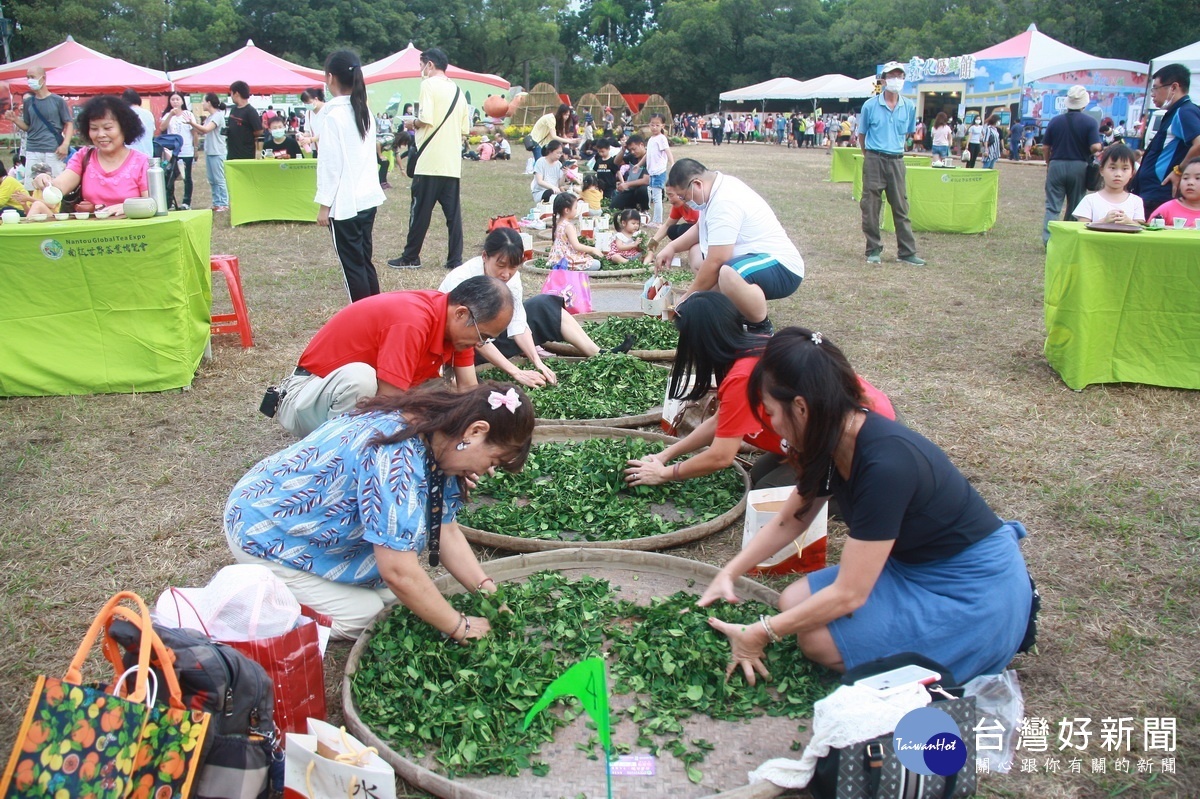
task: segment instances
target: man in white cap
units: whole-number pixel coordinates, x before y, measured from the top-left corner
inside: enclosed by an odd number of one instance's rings
[[[1102,148],[1098,122],[1092,117],[1082,113],[1091,98],[1083,85],[1073,85],[1067,92],[1067,112],[1054,117],[1047,126],[1043,139],[1043,155],[1048,166],[1045,184],[1045,214],[1043,230],[1043,244],[1048,243],[1049,235],[1049,222],[1061,220],[1064,208],[1069,213],[1086,195],[1088,188],[1085,184],[1087,165]]]
[[[904,65],[895,61],[890,61],[882,67],[883,92],[868,99],[864,104],[858,119],[859,143],[864,155],[862,197],[860,204],[862,215],[862,228],[866,238],[866,260],[868,264],[881,264],[883,245],[880,230],[880,216],[882,208],[882,195],[886,191],[895,224],[899,262],[922,267],[926,262],[916,255],[916,244],[908,214],[908,204],[906,188],[906,171],[903,159],[906,138],[915,132],[916,118],[915,105],[901,95],[905,80]]]

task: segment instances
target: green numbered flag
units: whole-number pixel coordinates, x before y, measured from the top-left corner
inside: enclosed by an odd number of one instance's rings
[[[602,657],[593,657],[577,663],[552,682],[539,700],[526,715],[523,726],[523,730],[528,728],[533,718],[560,696],[569,695],[577,697],[596,724],[599,739],[606,752],[611,751],[609,704],[605,663]]]

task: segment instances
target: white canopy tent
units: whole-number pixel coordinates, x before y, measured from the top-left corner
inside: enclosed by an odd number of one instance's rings
[[[822,99],[853,99],[871,97],[875,92],[875,77],[871,76],[857,80],[841,74],[834,73],[815,78],[804,82],[804,95],[801,99],[817,100]]]
[[[739,89],[721,93],[718,98],[723,102],[749,102],[769,100],[795,100],[806,99],[802,94],[804,83],[793,78],[787,77],[779,77]]]
[[[1149,70],[1151,75],[1156,71],[1169,64],[1179,63],[1187,67],[1192,73],[1191,87],[1189,93],[1193,101],[1200,102],[1200,41],[1151,59]]]

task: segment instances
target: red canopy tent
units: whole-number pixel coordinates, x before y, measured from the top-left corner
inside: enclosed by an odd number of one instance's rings
[[[48,70],[85,58],[111,58],[105,54],[78,43],[69,35],[64,42],[34,55],[5,64],[0,64],[0,81],[25,77],[27,69],[32,66],[40,66]]]
[[[420,51],[410,42],[405,49],[363,67],[364,80],[368,84],[384,81],[420,77]],[[469,80],[497,87],[506,91],[511,88],[511,84],[501,77],[493,74],[474,72],[450,65],[446,72],[447,76],[452,79]]]
[[[172,72],[170,77],[176,89],[186,93],[227,92],[232,83],[239,80],[245,81],[254,95],[298,92],[324,83],[324,73],[320,70],[304,67],[273,55],[259,48],[249,39],[245,47],[213,61],[190,68]]]
[[[132,64],[123,60],[104,56],[79,59],[47,71],[46,79],[48,88],[58,94],[75,97],[113,93],[118,94],[128,88],[144,93],[165,93],[171,88],[165,73]],[[9,81],[12,91],[19,94],[28,91],[27,79],[23,76]]]

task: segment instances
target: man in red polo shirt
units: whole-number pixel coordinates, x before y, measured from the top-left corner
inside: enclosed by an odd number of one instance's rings
[[[390,292],[369,297],[344,307],[318,331],[300,357],[297,369],[279,385],[280,398],[276,418],[285,429],[302,438],[328,420],[353,409],[360,398],[400,393],[440,375],[443,367],[452,361],[458,386],[475,386],[474,349],[505,332],[513,312],[512,295],[505,283],[483,275],[462,282],[448,294],[426,290]]]

